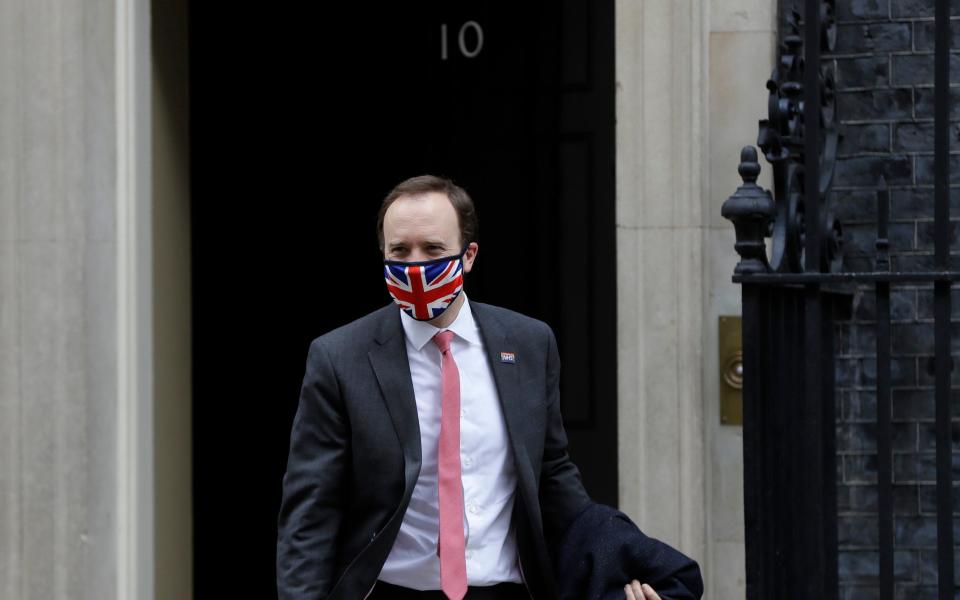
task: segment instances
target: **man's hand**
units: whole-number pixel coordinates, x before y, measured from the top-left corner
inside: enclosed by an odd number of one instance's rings
[[[625,600],[661,600],[659,595],[654,591],[652,587],[647,584],[641,584],[636,580],[634,580],[625,586]]]

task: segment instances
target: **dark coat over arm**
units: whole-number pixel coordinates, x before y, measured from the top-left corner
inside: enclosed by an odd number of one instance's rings
[[[663,600],[699,600],[703,593],[703,583],[699,567],[696,562],[663,542],[646,536],[625,514],[609,506],[591,502],[574,520],[562,538],[556,558],[556,568],[560,600],[622,600],[624,596],[624,584],[635,579],[651,585]]]

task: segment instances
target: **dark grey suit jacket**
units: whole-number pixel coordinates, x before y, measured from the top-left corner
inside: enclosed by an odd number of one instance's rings
[[[293,425],[278,526],[277,579],[280,599],[313,599],[362,600],[374,584],[396,538],[420,470],[421,454],[418,417],[399,309],[392,304],[314,340],[310,347],[298,410]],[[569,523],[590,501],[580,481],[580,474],[569,458],[559,407],[560,363],[554,334],[546,324],[505,309],[470,301],[470,305],[484,341],[501,404],[516,465],[518,491],[513,512],[522,572],[535,599],[556,598],[551,563],[553,548]],[[501,362],[501,352],[514,352],[515,362]]]

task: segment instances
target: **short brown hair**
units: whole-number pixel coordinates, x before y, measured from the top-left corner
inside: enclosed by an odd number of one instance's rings
[[[388,208],[394,201],[403,196],[414,195],[436,192],[445,194],[453,206],[457,214],[460,231],[461,246],[477,241],[478,229],[478,221],[475,208],[472,200],[467,192],[448,178],[429,175],[420,175],[406,180],[395,186],[384,199],[379,210],[377,221],[377,232],[380,251],[383,252],[385,245],[383,230],[384,218]]]

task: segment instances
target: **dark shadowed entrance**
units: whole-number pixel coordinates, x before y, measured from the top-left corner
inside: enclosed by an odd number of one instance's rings
[[[194,3],[191,9],[191,114],[193,259],[195,576],[197,597],[272,597],[276,518],[290,430],[309,340],[387,303],[375,237],[375,216],[381,197],[400,179],[427,172],[451,176],[474,196],[480,217],[480,258],[465,285],[471,299],[505,306],[547,321],[556,330],[564,363],[563,408],[573,455],[595,500],[617,504],[614,176],[614,82],[613,3],[571,1],[534,3],[430,2],[375,5],[286,5]]]

